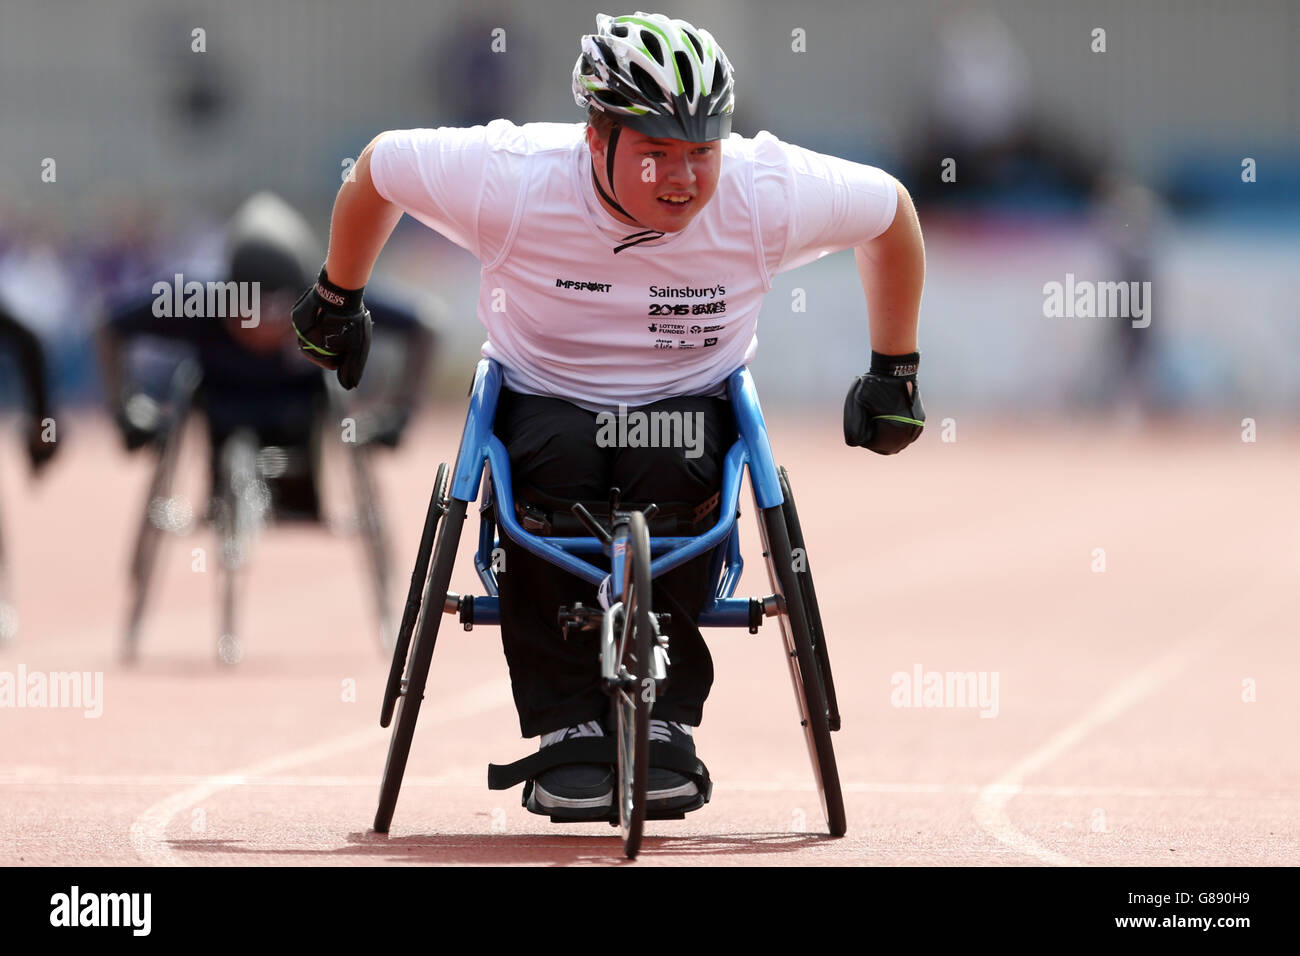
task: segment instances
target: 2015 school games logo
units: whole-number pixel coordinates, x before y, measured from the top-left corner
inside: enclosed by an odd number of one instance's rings
[[[689,303],[651,303],[648,311],[649,316],[668,315],[684,316],[689,315],[711,315],[726,312],[726,300],[720,300],[716,301]]]

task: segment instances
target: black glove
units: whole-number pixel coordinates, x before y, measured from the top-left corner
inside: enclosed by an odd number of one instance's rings
[[[138,393],[125,396],[114,417],[116,423],[128,451],[135,451],[156,441],[164,430],[165,422],[161,409],[155,400],[144,394]]]
[[[844,412],[844,437],[847,445],[863,447],[884,455],[896,454],[916,440],[923,430],[925,415],[916,379],[920,353],[898,356],[887,356],[873,351],[870,371],[856,378],[846,397]]]
[[[45,441],[45,430],[41,424],[46,415],[31,419],[27,427],[27,448],[33,474],[39,473],[58,449],[57,441]]]
[[[332,285],[322,267],[318,280],[296,302],[291,313],[300,348],[310,361],[325,369],[337,371],[339,384],[346,389],[353,389],[358,385],[368,357],[372,333],[372,319],[362,300],[363,289],[347,290]]]

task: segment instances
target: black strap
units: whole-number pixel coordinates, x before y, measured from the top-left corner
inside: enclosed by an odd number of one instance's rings
[[[488,764],[488,787],[492,790],[506,790],[559,766],[588,763],[601,765],[614,764],[617,760],[617,741],[613,736],[574,738],[558,742],[522,759],[506,765]],[[652,767],[672,771],[692,778],[699,786],[702,794],[711,790],[711,780],[706,766],[694,755],[682,748],[658,741],[650,741],[649,762]]]
[[[607,151],[607,178],[611,185],[611,192],[615,191],[614,180],[614,171],[615,153],[622,126],[616,122],[611,127],[608,139]],[[608,201],[620,212],[624,215],[634,219],[611,196]]]
[[[525,529],[542,536],[587,537],[591,533],[571,511],[573,502],[540,492],[529,486],[516,486],[515,513]],[[720,503],[720,492],[716,492],[700,504],[681,502],[656,502],[658,510],[649,520],[649,529],[652,536],[686,537],[700,534],[717,522],[713,517]],[[581,502],[602,525],[608,525],[609,509],[608,501],[587,500]],[[650,503],[625,503],[624,509],[642,509]]]
[[[627,248],[641,243],[658,239],[666,235],[662,231],[647,229],[624,237],[620,245],[616,246],[613,251],[615,254]],[[628,218],[633,218],[613,197],[606,193],[595,174],[594,165],[593,166],[593,181],[599,194],[609,205]]]
[[[606,203],[628,218],[634,218],[609,194],[604,190],[595,172],[593,163],[592,172],[592,179],[600,196],[604,199]],[[613,184],[611,179],[611,188]]]
[[[492,790],[508,789],[555,767],[573,764],[613,764],[617,759],[616,741],[611,737],[583,737],[564,740],[541,749],[536,753],[507,765],[488,764],[488,787]]]
[[[615,255],[626,248],[664,237],[665,233],[656,230],[649,229],[624,237],[620,245],[616,246],[613,251]],[[611,191],[614,191],[614,156],[621,129],[620,124],[615,124],[611,127],[607,149],[607,178],[611,185]],[[635,218],[622,207],[612,195],[604,190],[592,164],[592,178],[598,193],[605,202],[625,217],[635,220]]]

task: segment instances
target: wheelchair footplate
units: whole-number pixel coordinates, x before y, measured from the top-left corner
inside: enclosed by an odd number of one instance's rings
[[[585,737],[561,741],[508,765],[488,764],[488,787],[492,790],[507,790],[522,782],[524,786],[521,804],[531,812],[550,817],[552,823],[597,822],[607,820],[614,825],[619,825],[617,806],[612,800],[608,814],[595,815],[584,809],[542,808],[533,798],[535,779],[548,770],[565,765],[580,764],[617,765],[617,740],[613,737]],[[646,820],[682,820],[686,813],[700,808],[711,799],[712,783],[706,766],[696,756],[681,748],[658,741],[651,741],[649,749],[649,767],[678,773],[695,781],[700,791],[696,802],[686,807],[658,810],[647,806]]]

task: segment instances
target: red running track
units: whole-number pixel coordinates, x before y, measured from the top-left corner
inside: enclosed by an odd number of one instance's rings
[[[1294,742],[1300,707],[1288,676],[1300,672],[1296,627],[1300,565],[1294,490],[1300,451],[1294,432],[1244,444],[1232,423],[1158,432],[999,428],[966,419],[956,442],[943,442],[936,427],[919,446],[891,460],[844,447],[835,428],[773,418],[773,443],[795,486],[827,629],[845,727],[835,738],[848,809],[848,836],[826,837],[776,628],[710,632],[718,677],[696,740],[716,782],[713,803],[680,822],[651,822],[639,864],[856,865],[1250,865],[1299,863],[1300,762]],[[243,599],[243,662],[233,668],[216,663],[216,574],[196,571],[194,548],[213,548],[206,530],[167,544],[137,666],[122,666],[116,655],[126,608],[125,563],[150,465],[121,453],[99,420],[71,421],[47,481],[32,486],[11,455],[0,462],[0,500],[20,632],[0,653],[0,673],[102,672],[102,710],[0,708],[0,865],[606,864],[623,862],[616,830],[604,824],[556,826],[521,809],[516,792],[487,791],[485,765],[527,754],[536,744],[519,738],[496,629],[443,627],[398,814],[387,838],[369,832],[388,739],[376,722],[387,662],[378,649],[357,540],[313,529],[271,530],[256,545]],[[437,461],[454,456],[461,411],[422,421],[400,453],[380,463],[402,597]],[[902,706],[902,679],[920,672],[973,672],[986,678],[984,706]],[[746,507],[744,595],[766,592],[751,515]],[[451,586],[476,591],[467,559]],[[184,479],[197,489],[200,461],[189,455]]]

